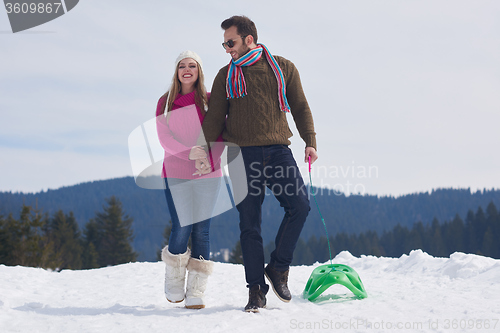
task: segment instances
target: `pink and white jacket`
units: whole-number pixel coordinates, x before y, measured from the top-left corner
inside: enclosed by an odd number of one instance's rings
[[[221,155],[225,147],[221,136],[217,139],[216,143],[212,144],[209,154],[212,167],[212,172],[200,176],[192,174],[196,172],[195,161],[189,159],[189,154],[192,147],[195,146],[201,131],[201,125],[205,116],[205,112],[195,105],[195,95],[194,91],[185,95],[178,94],[173,104],[171,111],[163,113],[166,103],[166,97],[164,96],[159,99],[156,112],[156,123],[159,140],[165,152],[163,165],[162,178],[197,179],[220,177],[222,176],[221,165]]]

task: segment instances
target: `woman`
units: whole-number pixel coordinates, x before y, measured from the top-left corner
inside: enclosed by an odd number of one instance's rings
[[[185,51],[180,54],[175,63],[175,71],[169,91],[159,99],[156,114],[158,135],[165,152],[162,176],[165,180],[165,192],[172,223],[172,229],[168,244],[162,251],[162,260],[166,263],[165,286],[165,296],[171,302],[177,303],[184,300],[187,308],[196,309],[205,308],[204,297],[208,277],[213,270],[213,262],[209,260],[210,253],[209,242],[209,230],[211,218],[220,187],[222,173],[220,167],[220,156],[224,148],[221,137],[213,144],[209,155],[199,146],[190,150],[196,144],[201,131],[201,125],[207,108],[209,96],[205,89],[201,58],[193,51]],[[191,235],[192,248],[188,250],[188,240]],[[186,284],[186,270],[188,275]]]

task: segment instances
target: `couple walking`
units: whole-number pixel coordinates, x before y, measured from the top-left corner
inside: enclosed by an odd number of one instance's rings
[[[220,157],[227,143],[229,162],[239,154],[243,159],[245,173],[229,166],[229,173],[235,187],[234,177],[245,175],[244,191],[234,191],[247,194],[238,200],[236,207],[239,213],[240,239],[249,299],[244,311],[257,312],[266,305],[266,295],[269,289],[265,276],[279,299],[287,303],[292,299],[287,283],[294,250],[310,208],[303,181],[289,146],[291,134],[285,114],[290,112],[305,146],[305,162],[310,156],[312,163],[317,159],[315,134],[312,115],[302,88],[298,71],[292,62],[280,56],[272,56],[265,45],[257,43],[257,30],[254,23],[246,16],[234,16],[223,21],[224,39],[222,45],[231,58],[230,63],[219,71],[213,83],[211,94],[205,92],[202,62],[198,55],[190,51],[182,52],[176,61],[173,82],[168,92],[159,99],[157,110],[157,128],[160,141],[165,151],[163,173],[166,197],[172,220],[172,230],[168,244],[162,251],[162,258],[166,265],[165,286],[166,297],[171,302],[185,301],[185,307],[197,309],[205,307],[204,295],[208,277],[213,269],[213,262],[209,260],[209,235],[210,219],[220,187]],[[266,186],[271,190],[284,209],[285,214],[275,239],[276,246],[266,266],[261,231],[261,207],[265,197]],[[188,249],[189,235],[193,245]]]

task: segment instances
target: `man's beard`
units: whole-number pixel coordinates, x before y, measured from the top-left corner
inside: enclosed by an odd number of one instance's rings
[[[234,60],[236,60],[240,58],[247,54],[251,49],[246,45],[244,45],[245,47],[244,51],[240,54],[237,50],[238,56],[238,58]]]

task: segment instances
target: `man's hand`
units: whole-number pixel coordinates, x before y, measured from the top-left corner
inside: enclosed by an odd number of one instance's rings
[[[204,149],[200,146],[193,146],[189,154],[189,159],[191,160],[195,160],[205,158],[206,160],[207,155]]]
[[[305,162],[308,163],[308,158],[310,155],[311,159],[311,164],[312,164],[318,159],[318,155],[315,148],[311,147],[306,147],[305,152]]]
[[[197,159],[195,162],[195,166],[197,170],[193,175],[197,175],[200,176],[204,174],[207,174],[211,172],[211,166],[207,158],[200,158],[202,159]]]

